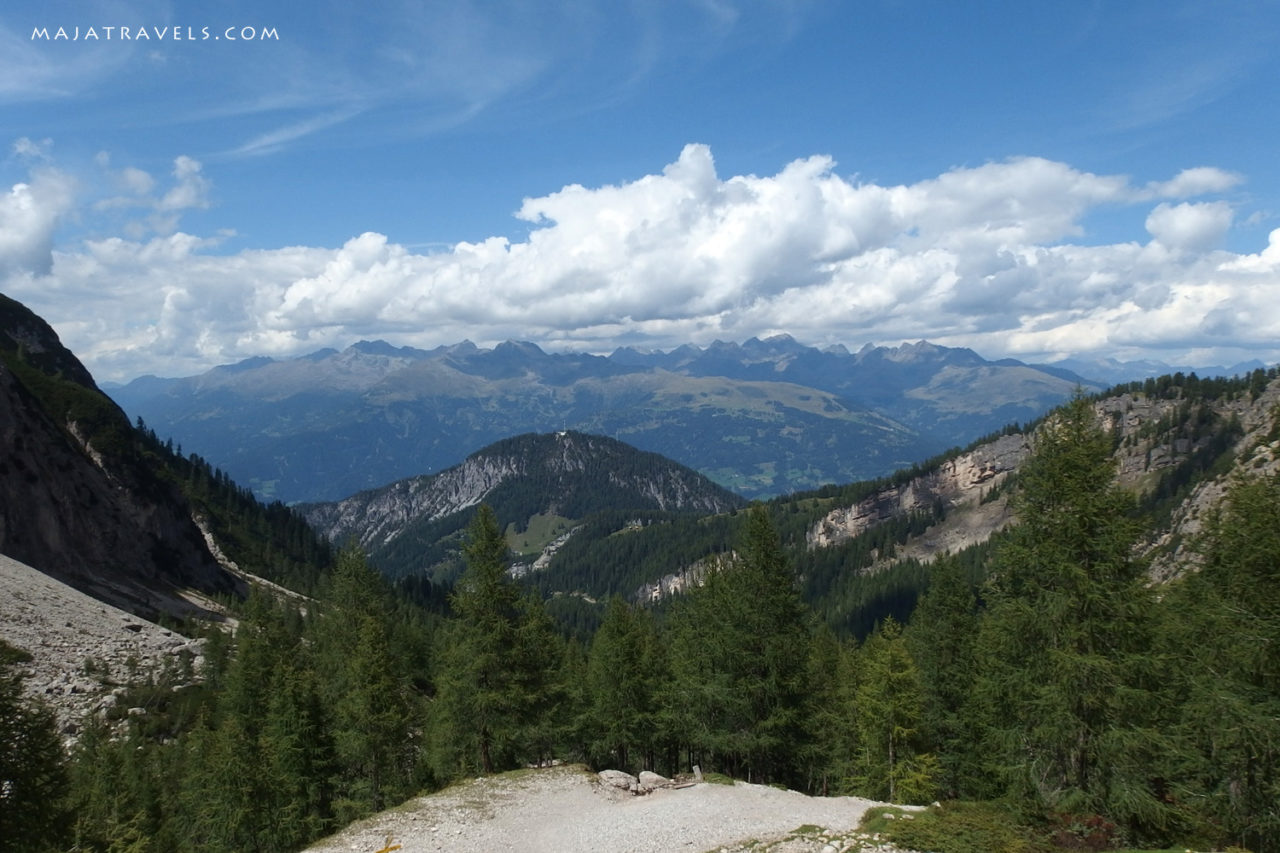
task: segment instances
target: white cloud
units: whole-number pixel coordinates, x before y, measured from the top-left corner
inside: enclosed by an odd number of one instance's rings
[[[149,212],[141,219],[128,222],[123,226],[127,236],[141,239],[152,233],[163,235],[172,234],[178,229],[182,212],[192,209],[206,209],[210,206],[209,197],[212,187],[211,181],[203,175],[203,165],[185,154],[175,158],[172,173],[173,183],[160,195],[156,195],[156,180],[149,172],[132,166],[114,171],[110,169],[110,155],[106,152],[99,152],[95,159],[106,175],[108,180],[116,194],[97,200],[93,206],[96,211],[121,210],[140,210]]]
[[[1211,167],[1196,167],[1183,170],[1171,180],[1163,182],[1152,182],[1147,185],[1147,192],[1151,197],[1164,198],[1187,198],[1206,194],[1223,192],[1242,183],[1242,177],[1234,173]]]
[[[14,184],[8,192],[0,196],[0,275],[9,272],[19,272],[43,275],[51,271],[54,233],[59,221],[70,211],[73,200],[73,181],[66,175],[51,168],[40,168],[34,172],[30,181]]]
[[[1159,242],[1170,249],[1197,252],[1204,252],[1217,246],[1231,226],[1233,213],[1229,205],[1224,202],[1170,204],[1164,203],[1157,206],[1146,219],[1146,228]]]
[[[1262,359],[1280,360],[1279,237],[1256,255],[1237,255],[1219,248],[1235,217],[1227,201],[1161,202],[1146,218],[1147,235],[1109,245],[1083,244],[1081,221],[1095,209],[1230,189],[1239,179],[1212,168],[1188,169],[1166,182],[1144,186],[1033,157],[955,169],[911,185],[885,186],[844,178],[822,155],[792,161],[772,176],[720,176],[707,146],[689,145],[663,170],[628,183],[591,188],[575,185],[522,202],[516,216],[535,227],[521,242],[497,236],[431,253],[416,252],[377,233],[361,234],[337,248],[305,247],[229,252],[219,239],[159,231],[150,236],[98,240],[55,252],[49,276],[11,275],[6,287],[47,315],[68,341],[105,378],[127,378],[142,372],[189,373],[250,355],[290,356],[371,336],[425,347],[469,338],[483,344],[519,337],[555,347],[606,350],[621,342],[664,347],[785,330],[814,344],[927,339],[972,347],[990,357],[1164,349],[1167,357],[1252,347]],[[196,160],[178,158],[171,186],[158,196],[139,173],[127,178],[158,215],[207,205],[210,184]],[[48,246],[49,220],[35,217],[33,192],[25,184],[5,200],[5,215],[27,225],[21,247]],[[31,256],[11,247],[1,257],[27,257],[10,270],[32,271]]]
[[[25,161],[48,162],[51,158],[52,140],[48,138],[38,141],[34,141],[26,137],[20,137],[13,143],[12,148],[14,155],[20,159]]]

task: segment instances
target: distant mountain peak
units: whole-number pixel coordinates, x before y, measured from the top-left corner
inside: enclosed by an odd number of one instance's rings
[[[689,343],[666,352],[619,346],[611,356],[566,352],[546,353],[535,342],[508,340],[491,349],[466,342],[426,352],[365,341],[329,359],[284,361],[238,375],[214,374],[209,380],[137,383],[112,391],[131,413],[211,459],[265,497],[286,501],[329,500],[418,472],[442,470],[461,461],[468,452],[511,434],[568,427],[608,434],[698,468],[718,482],[752,497],[767,497],[832,481],[874,477],[1013,422],[1027,421],[1069,396],[1077,381],[1018,363],[994,364],[971,352],[921,341],[892,348],[866,346],[854,357],[844,348],[818,349],[783,333],[738,344],[720,339],[702,348]]]
[[[409,347],[399,348],[384,340],[379,339],[374,341],[362,340],[352,345],[348,349],[368,355],[378,355],[395,357],[409,355],[423,352]]]
[[[303,506],[304,515],[317,529],[336,542],[354,535],[383,569],[394,575],[422,569],[422,553],[443,554],[441,542],[455,536],[467,523],[471,509],[483,501],[493,507],[502,525],[524,532],[535,516],[580,520],[606,510],[633,512],[720,513],[746,505],[744,499],[720,487],[692,469],[652,452],[643,451],[610,437],[573,430],[544,433],[526,433],[498,441],[469,455],[463,462],[437,474],[412,477],[335,502]]]

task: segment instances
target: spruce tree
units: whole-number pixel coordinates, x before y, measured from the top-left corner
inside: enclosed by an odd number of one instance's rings
[[[467,565],[455,588],[452,602],[455,616],[444,630],[436,707],[433,716],[438,771],[446,777],[478,770],[486,773],[512,766],[539,751],[534,742],[560,651],[540,602],[523,596],[507,574],[508,547],[491,507],[481,505],[468,528],[464,554]]]

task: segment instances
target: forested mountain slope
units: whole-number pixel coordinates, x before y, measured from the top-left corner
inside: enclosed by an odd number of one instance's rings
[[[1014,520],[1009,498],[1016,492],[1018,471],[1034,446],[1035,424],[1013,428],[883,478],[781,497],[767,504],[801,578],[805,599],[834,626],[863,635],[889,613],[905,620],[929,580],[931,562],[946,554],[959,554],[970,563],[974,578],[979,577],[991,538]],[[1232,380],[1175,375],[1119,388],[1090,400],[1098,423],[1110,436],[1117,483],[1134,502],[1130,513],[1143,532],[1139,546],[1153,577],[1168,578],[1182,570],[1191,556],[1185,545],[1200,527],[1205,511],[1224,491],[1234,471],[1259,473],[1271,470],[1269,443],[1280,389],[1272,369]],[[601,600],[616,593],[634,601],[655,600],[696,583],[710,561],[731,552],[743,519],[730,513],[696,519],[597,517],[560,549],[532,579],[544,595],[575,594]]]
[[[438,474],[410,478],[333,503],[304,505],[299,509],[316,530],[337,543],[354,538],[377,565],[393,577],[424,573],[449,579],[455,574],[459,535],[469,521],[475,506],[484,501],[494,509],[516,553],[540,569],[586,519],[599,513],[628,514],[647,513],[701,515],[725,512],[745,505],[745,501],[689,468],[652,453],[640,451],[614,439],[571,431],[544,434],[528,434],[500,441],[470,455],[463,463]]]
[[[482,503],[454,543],[462,566],[444,613],[418,608],[352,547],[327,564],[327,550],[285,506],[263,507],[220,470],[116,419],[75,446],[103,452],[113,434],[197,515],[231,560],[313,593],[307,600],[272,593],[227,600],[239,624],[234,635],[211,631],[199,685],[180,672],[120,685],[120,711],[87,725],[70,757],[64,756],[47,715],[18,697],[23,654],[0,645],[0,725],[23,759],[3,779],[4,836],[22,849],[294,850],[352,821],[461,778],[559,759],[673,775],[693,769],[810,791],[944,805],[902,825],[948,827],[972,849],[1050,851],[1125,847],[1280,850],[1280,685],[1275,668],[1280,641],[1280,475],[1274,473],[1280,442],[1280,377],[1274,369],[1223,383],[1176,376],[1069,403],[1042,420],[885,477],[707,514],[658,509],[597,512],[538,570],[514,577],[511,526]],[[949,555],[939,530],[1006,499],[1008,524],[984,541]],[[636,607],[637,584],[702,566],[680,594]],[[92,424],[73,407],[45,408],[52,396],[36,398],[52,436],[66,423]],[[567,486],[565,464],[538,488],[509,495],[513,506]],[[29,340],[6,355],[6,369],[18,376],[33,355]],[[587,505],[605,501],[610,478],[596,476],[580,494]],[[563,603],[593,607],[567,639]],[[1171,561],[1163,586],[1152,588],[1157,557]],[[11,482],[38,497],[43,474]],[[942,849],[942,844],[897,842],[899,848]]]

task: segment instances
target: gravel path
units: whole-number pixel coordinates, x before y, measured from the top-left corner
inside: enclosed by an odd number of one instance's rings
[[[853,832],[864,812],[878,803],[860,798],[814,798],[792,791],[742,783],[731,785],[705,784],[636,796],[601,785],[595,774],[570,766],[472,780],[366,819],[309,849],[318,853],[375,853],[398,843],[401,853],[520,850],[526,853],[565,853],[605,851],[652,853],[741,849],[748,841],[773,842],[772,851],[800,851],[884,849],[869,841],[855,841]],[[831,830],[805,839],[787,837],[804,824]]]

